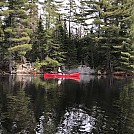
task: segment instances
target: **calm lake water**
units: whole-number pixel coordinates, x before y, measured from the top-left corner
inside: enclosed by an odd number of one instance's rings
[[[64,79],[65,80],[52,79],[44,80],[43,76],[39,75],[35,76],[12,76],[0,76],[0,134],[134,134],[134,79],[130,78],[96,77],[87,75],[83,75],[79,81],[78,80]]]

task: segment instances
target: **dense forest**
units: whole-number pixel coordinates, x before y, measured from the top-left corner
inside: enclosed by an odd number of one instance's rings
[[[71,68],[80,65],[85,65],[89,66],[94,69],[99,70],[104,70],[109,73],[116,71],[122,71],[133,72],[134,68],[134,10],[133,12],[134,0],[80,0],[77,2],[74,0],[68,0],[65,4],[64,0],[44,0],[44,3],[37,0],[1,0],[0,5],[0,70],[9,70],[9,66],[19,64],[25,58],[32,63],[34,63],[34,67],[41,69],[41,68],[51,70],[60,66],[65,66]]]

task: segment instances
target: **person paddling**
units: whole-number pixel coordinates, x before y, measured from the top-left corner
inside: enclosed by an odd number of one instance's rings
[[[58,69],[58,73],[62,73],[60,66]]]

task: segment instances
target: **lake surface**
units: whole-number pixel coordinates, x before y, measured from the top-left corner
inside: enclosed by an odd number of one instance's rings
[[[31,76],[19,76],[12,75],[8,76],[0,76],[0,134],[133,134],[134,132],[134,78],[102,77],[96,77],[88,75],[82,75],[80,80],[62,79],[52,79],[44,80],[43,75]]]

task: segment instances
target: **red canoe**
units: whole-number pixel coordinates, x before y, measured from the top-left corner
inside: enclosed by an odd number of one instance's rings
[[[58,74],[55,74],[51,73],[53,74],[49,73],[44,73],[44,77],[45,79],[52,78],[63,78],[74,79],[78,79],[76,80],[80,79],[80,73],[66,74],[60,74],[56,73]]]

